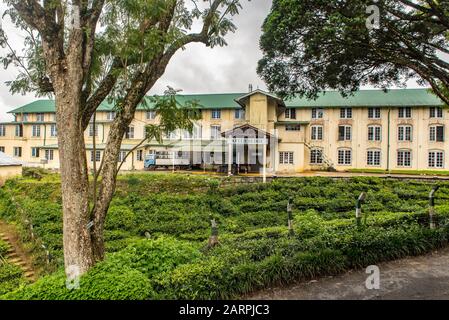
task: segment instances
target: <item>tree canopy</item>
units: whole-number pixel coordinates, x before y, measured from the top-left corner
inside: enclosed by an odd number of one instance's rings
[[[336,89],[346,94],[356,90],[364,85],[371,84],[385,89],[393,85],[402,86],[411,78],[417,78],[420,84],[430,84],[436,94],[447,104],[449,103],[449,66],[448,59],[449,2],[432,0],[381,0],[377,1],[367,0],[274,0],[271,12],[264,23],[261,44],[264,56],[259,62],[258,72],[268,84],[269,88],[283,96],[298,94],[314,98],[318,92],[328,89]],[[371,23],[378,18],[379,24]],[[379,11],[379,17],[374,16]]]

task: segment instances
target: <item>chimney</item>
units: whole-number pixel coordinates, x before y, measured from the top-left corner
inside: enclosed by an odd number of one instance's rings
[[[249,92],[252,92],[253,90],[253,85],[251,84],[249,84]]]

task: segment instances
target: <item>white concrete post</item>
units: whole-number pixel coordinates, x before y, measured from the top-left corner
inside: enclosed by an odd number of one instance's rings
[[[233,154],[233,150],[232,137],[229,137],[228,140],[228,176],[231,176],[232,174],[232,170]]]
[[[267,145],[265,142],[263,145],[263,183],[266,183],[266,161],[267,149]]]

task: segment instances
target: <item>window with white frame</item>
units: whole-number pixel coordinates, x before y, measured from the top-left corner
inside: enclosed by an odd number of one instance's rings
[[[124,161],[128,153],[127,151],[120,151],[118,155],[118,162],[120,163]]]
[[[442,151],[437,150],[435,151],[430,151],[428,154],[428,167],[431,168],[444,168],[444,152]]]
[[[352,108],[341,108],[340,111],[340,118],[343,119],[351,119],[352,117]]]
[[[322,119],[324,116],[324,109],[320,108],[312,108],[312,119]]]
[[[92,124],[94,123],[90,124],[89,125],[89,136],[91,137],[96,136],[97,138],[98,134],[98,124]]]
[[[31,157],[35,158],[39,158],[40,154],[39,149],[38,147],[32,147],[31,150]]]
[[[57,137],[57,128],[56,124],[51,124],[50,129],[50,136],[53,137]]]
[[[54,150],[50,149],[46,149],[45,152],[45,159],[48,161],[50,161],[54,159]]]
[[[0,152],[6,153],[5,152],[5,146],[0,146]]]
[[[279,152],[279,163],[282,164],[288,164],[293,165],[294,163],[294,152]]]
[[[370,166],[380,166],[381,164],[381,151],[379,150],[376,149],[372,150],[367,150],[367,165]]]
[[[368,140],[371,141],[381,141],[381,126],[377,125],[371,125],[369,126],[368,127]]]
[[[342,125],[338,127],[338,140],[341,141],[350,141],[352,138],[352,126]]]
[[[398,150],[397,153],[397,166],[400,167],[411,167],[411,151],[409,150]]]
[[[135,129],[133,126],[129,126],[127,129],[127,130],[125,134],[125,139],[134,139],[134,135]]]
[[[101,151],[99,150],[95,150],[95,154],[94,156],[94,152],[92,149],[90,157],[91,159],[91,163],[92,161],[93,163],[95,158],[95,162],[99,162],[101,161]]]
[[[15,136],[18,137],[23,137],[23,127],[20,123],[19,125],[16,125],[15,128]]]
[[[0,125],[0,136],[5,136],[6,134],[6,126],[4,125]]]
[[[401,118],[411,118],[412,114],[411,107],[399,107],[398,112],[398,117]]]
[[[116,117],[116,112],[114,111],[110,111],[108,112],[107,113],[107,120],[114,120]]]
[[[234,113],[234,118],[237,120],[241,120],[245,118],[245,110],[243,109],[236,109]]]
[[[285,111],[285,118],[288,119],[296,119],[296,109],[294,108],[287,108]]]
[[[211,133],[211,138],[212,140],[217,139],[219,139],[221,135],[221,126],[213,125],[210,127]]]
[[[156,111],[154,110],[148,110],[150,111],[146,111],[146,119],[149,120],[154,120],[156,117]]]
[[[352,161],[352,150],[350,149],[339,149],[338,152],[338,164],[341,165],[351,165]]]
[[[323,126],[311,126],[311,140],[323,140]]]
[[[300,124],[287,124],[285,127],[285,131],[300,131],[301,127]]]
[[[27,113],[24,113],[22,116],[22,120],[23,122],[27,122],[29,118]]]
[[[398,126],[398,141],[412,141],[412,126],[408,125],[400,125],[402,126]]]
[[[444,126],[442,125],[435,125],[429,127],[429,140],[433,142],[444,142]]]
[[[43,122],[44,120],[44,113],[37,113],[36,116],[36,121],[39,122]]]
[[[32,128],[32,137],[40,137],[41,130],[41,126],[39,125],[33,125]]]
[[[212,110],[211,114],[211,118],[214,119],[221,119],[221,110]]]
[[[443,118],[443,109],[440,107],[430,107],[429,110],[429,117],[432,118]]]
[[[136,160],[138,161],[142,161],[144,160],[143,151],[144,150],[137,150],[136,155]]]
[[[372,107],[368,108],[368,118],[371,119],[380,119],[381,117],[381,109],[378,107]]]
[[[14,157],[22,157],[22,147],[13,147],[13,153]]]
[[[312,149],[310,152],[310,164],[315,165],[319,165],[323,163],[323,157],[322,150],[320,149]]]

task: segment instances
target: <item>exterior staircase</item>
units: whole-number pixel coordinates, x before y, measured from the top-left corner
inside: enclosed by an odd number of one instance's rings
[[[335,172],[336,170],[334,164],[330,158],[323,152],[321,152],[321,156],[323,161],[323,169],[327,171]],[[304,142],[304,145],[310,150],[314,150],[319,149],[317,150],[322,150],[322,147],[316,146],[312,144],[309,142]]]
[[[35,273],[30,265],[25,261],[20,256],[12,245],[10,239],[5,234],[0,231],[0,239],[1,239],[6,243],[8,247],[7,252],[5,257],[6,261],[21,268],[23,272],[25,278],[31,282],[33,282],[36,280]]]

